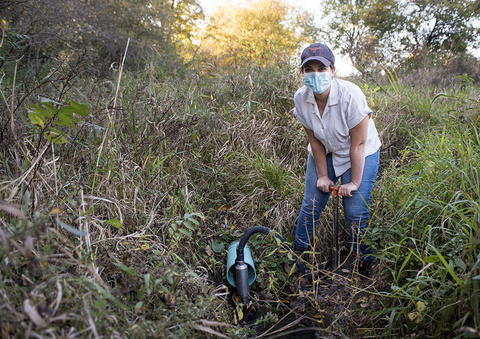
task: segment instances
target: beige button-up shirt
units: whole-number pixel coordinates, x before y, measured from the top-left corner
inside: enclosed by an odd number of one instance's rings
[[[350,138],[349,131],[363,120],[366,115],[372,115],[372,110],[368,107],[365,96],[361,89],[353,83],[335,78],[333,78],[326,106],[321,117],[315,101],[314,94],[311,90],[304,86],[295,93],[294,100],[295,105],[294,114],[295,116],[305,128],[313,131],[315,136],[324,146],[327,153],[332,153],[333,164],[336,176],[340,176],[351,167],[349,151],[351,142]],[[365,147],[365,156],[371,155],[377,151],[381,144],[373,119],[369,119],[367,141]],[[311,146],[308,144],[308,149],[311,154]]]

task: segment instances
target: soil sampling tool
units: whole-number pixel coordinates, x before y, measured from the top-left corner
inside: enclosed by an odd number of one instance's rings
[[[338,208],[339,200],[338,191],[338,187],[332,186],[328,187],[333,193],[333,206],[334,212],[333,235],[334,255],[333,266],[333,270],[336,270],[338,268],[340,256],[340,252],[338,240]]]
[[[227,257],[227,279],[233,286],[237,288],[237,292],[243,305],[247,305],[249,299],[250,285],[254,282],[256,275],[254,264],[250,250],[246,244],[248,240],[253,234],[258,233],[269,234],[270,232],[274,232],[275,237],[280,240],[283,247],[292,254],[295,259],[295,262],[299,270],[310,282],[318,272],[312,272],[308,271],[303,263],[298,260],[298,256],[288,244],[285,239],[276,232],[266,227],[260,226],[255,226],[245,232],[239,241],[236,241],[229,245]],[[318,267],[319,272],[324,267]]]

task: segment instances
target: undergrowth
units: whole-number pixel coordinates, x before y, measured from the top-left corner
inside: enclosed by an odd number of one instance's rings
[[[254,237],[250,243],[259,275],[252,289],[269,303],[271,310],[252,328],[243,324],[231,305],[232,289],[227,285],[225,268],[227,245],[255,225],[268,226],[291,240],[302,197],[307,142],[302,128],[292,115],[293,95],[299,84],[292,66],[284,63],[263,68],[253,67],[225,71],[208,68],[184,78],[157,78],[152,69],[135,75],[116,70],[111,80],[81,79],[80,64],[60,64],[48,77],[34,84],[0,84],[8,116],[1,117],[0,190],[0,241],[0,325],[3,337],[60,336],[99,337],[236,337],[255,336],[259,326],[279,322],[277,313],[297,300],[312,307],[311,320],[334,335],[447,337],[453,333],[476,333],[479,327],[478,288],[479,236],[479,130],[478,91],[466,75],[446,91],[426,87],[412,89],[392,81],[381,91],[366,83],[361,85],[375,111],[375,120],[382,139],[382,169],[373,192],[371,238],[379,264],[372,272],[372,283],[348,300],[354,319],[343,323],[318,301],[321,282],[316,282],[310,294],[300,290],[298,279],[289,266],[288,256],[268,237]],[[319,226],[317,253],[320,262],[330,255],[332,208],[328,207]],[[348,239],[342,223],[341,241]],[[298,309],[291,306],[290,313],[298,314]],[[361,288],[351,279],[353,288]]]

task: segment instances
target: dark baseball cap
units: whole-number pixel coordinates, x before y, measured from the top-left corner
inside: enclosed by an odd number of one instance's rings
[[[335,64],[335,58],[333,53],[329,47],[324,44],[320,43],[314,43],[303,50],[301,57],[301,68],[306,63],[311,60],[316,60],[321,62],[327,67]]]

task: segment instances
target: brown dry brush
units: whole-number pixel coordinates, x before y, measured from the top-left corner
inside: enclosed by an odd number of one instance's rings
[[[65,134],[71,141],[59,146],[42,140],[35,128],[17,122],[16,129],[20,143],[16,146],[11,145],[2,152],[2,157],[1,248],[1,327],[3,336],[99,336],[107,334],[120,337],[130,334],[151,335],[191,333],[190,324],[197,319],[218,320],[206,305],[223,304],[223,299],[215,297],[203,259],[196,257],[197,248],[193,240],[170,242],[168,228],[172,220],[187,211],[184,202],[189,198],[185,188],[190,184],[184,164],[188,158],[188,135],[196,124],[196,119],[183,120],[170,113],[175,100],[160,97],[166,104],[153,107],[154,111],[164,110],[159,119],[125,122],[126,105],[117,107],[113,120],[109,104],[111,92],[100,86],[96,92],[104,95],[101,100],[106,109],[96,111],[91,121],[83,121],[75,132],[66,130]],[[102,145],[102,138],[109,125],[113,126],[110,138]],[[140,318],[152,322],[146,327],[135,327]],[[176,312],[180,320],[168,314],[180,304],[183,309]],[[200,310],[192,315],[184,314],[191,306]],[[138,133],[131,133],[131,127],[139,128]],[[15,110],[26,110],[24,103]]]
[[[2,120],[0,231],[2,246],[0,250],[0,326],[4,337],[32,336],[195,337],[200,335],[243,336],[249,329],[231,325],[233,312],[229,304],[230,292],[225,282],[226,246],[251,226],[262,225],[274,229],[287,238],[293,234],[302,195],[307,142],[300,124],[292,117],[293,95],[299,83],[283,71],[288,65],[278,65],[269,69],[257,68],[234,70],[228,75],[209,74],[181,79],[156,79],[150,74],[123,74],[118,70],[113,80],[93,81],[79,78],[78,63],[55,68],[51,76],[35,85],[24,84],[14,93],[2,86],[6,104],[14,101],[16,142],[12,142],[9,121]],[[374,307],[376,276],[359,286],[358,268],[352,265],[343,267],[333,276],[342,288],[329,295],[319,282],[306,292],[293,274],[280,268],[287,260],[284,252],[267,257],[276,247],[274,240],[258,238],[252,241],[261,274],[254,288],[275,305],[282,305],[293,314],[301,314],[301,308],[277,302],[289,294],[312,305],[310,314],[305,315],[316,327],[327,326],[332,333],[342,333],[344,325],[352,330],[369,319],[348,317],[349,312],[357,306]],[[44,138],[38,126],[30,123],[27,116],[29,105],[36,102],[44,96],[65,106],[67,100],[88,104],[91,114],[75,124],[75,128],[61,127],[68,143],[53,144]],[[407,142],[401,129],[404,112],[398,103],[390,107],[378,101],[378,123],[386,146],[383,154],[397,154],[399,146]],[[332,213],[329,207],[318,230],[318,262],[323,262],[328,255]],[[279,327],[268,327],[258,332],[278,333]],[[349,234],[343,224],[341,239],[346,240]],[[313,314],[323,314],[323,320]]]
[[[305,144],[289,137],[297,127],[289,114],[291,100],[275,98],[276,90],[265,89],[259,94],[250,88],[250,99],[239,98],[242,92],[234,87],[222,85],[222,79],[210,79],[212,86],[208,87],[199,80],[196,86],[208,89],[218,85],[217,91],[201,96],[191,84],[175,81],[152,84],[126,74],[119,85],[108,81],[93,83],[79,78],[76,64],[59,67],[44,81],[34,85],[23,83],[15,93],[2,88],[8,104],[13,97],[14,128],[9,132],[9,121],[3,121],[1,184],[1,288],[0,324],[3,337],[30,336],[150,336],[194,336],[195,331],[206,333],[236,331],[225,325],[230,319],[227,288],[224,284],[224,249],[212,251],[212,242],[219,237],[226,243],[254,224],[261,223],[281,231],[291,231],[295,217],[294,206],[300,197],[302,154]],[[58,144],[47,141],[39,127],[30,123],[26,113],[30,104],[38,102],[40,96],[65,105],[68,100],[89,104],[92,116],[78,122],[74,128],[61,128],[67,143]],[[248,88],[251,84],[246,75],[236,75],[235,81]],[[11,131],[16,133],[17,143],[8,142]],[[73,76],[62,76],[64,71]]]

